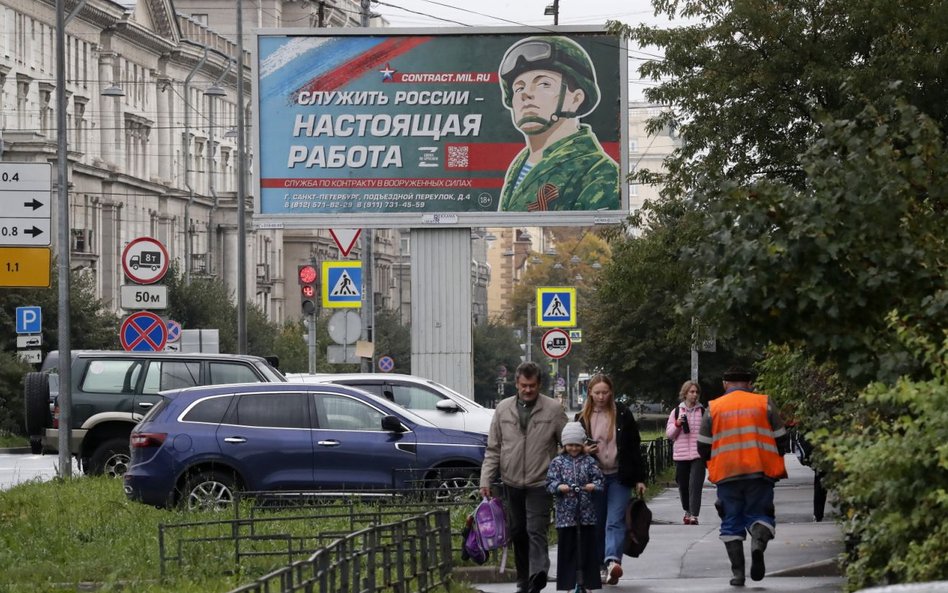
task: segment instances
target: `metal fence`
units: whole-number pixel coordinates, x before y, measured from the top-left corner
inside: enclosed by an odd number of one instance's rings
[[[647,478],[649,483],[655,483],[660,475],[668,468],[674,465],[672,454],[673,452],[673,443],[665,438],[656,438],[654,440],[642,443],[642,457],[647,469]]]
[[[452,570],[450,519],[446,510],[437,510],[396,522],[368,527],[336,540],[312,554],[309,558],[293,562],[231,592],[236,593],[291,593],[299,591],[310,593],[342,593],[371,592],[387,589],[400,593],[411,591],[426,592],[447,584]]]

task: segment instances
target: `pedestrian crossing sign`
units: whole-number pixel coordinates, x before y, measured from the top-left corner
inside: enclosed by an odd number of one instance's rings
[[[576,327],[576,289],[571,287],[538,287],[536,294],[536,325],[540,327]]]
[[[322,280],[321,284],[322,304],[324,308],[360,308],[362,304],[362,271],[361,262],[345,261],[328,261],[322,263]]]

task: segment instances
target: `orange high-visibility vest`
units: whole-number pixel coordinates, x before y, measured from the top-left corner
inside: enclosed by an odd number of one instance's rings
[[[708,464],[710,481],[714,483],[730,478],[757,473],[776,479],[787,477],[783,458],[778,449],[773,430],[770,424],[767,407],[768,399],[766,395],[738,390],[709,402],[712,427],[711,459]]]

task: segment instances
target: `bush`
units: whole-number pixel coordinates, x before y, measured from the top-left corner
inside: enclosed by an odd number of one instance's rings
[[[0,350],[0,434],[25,435],[23,391],[23,378],[26,373],[33,370],[32,365],[22,362],[14,352]]]
[[[835,485],[845,516],[851,544],[846,570],[849,590],[883,584],[919,582],[945,579],[948,575],[948,522],[940,520],[948,513],[948,442],[945,438],[945,427],[948,423],[948,387],[944,370],[930,381],[899,380],[894,387],[873,383],[858,398],[864,409],[851,424],[834,434],[822,429],[817,437],[830,464],[840,478]]]

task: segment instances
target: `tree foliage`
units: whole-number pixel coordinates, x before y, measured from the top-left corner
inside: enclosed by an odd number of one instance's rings
[[[512,328],[494,319],[483,325],[475,326],[473,332],[474,397],[477,402],[485,406],[494,407],[501,398],[513,394],[513,374],[520,361],[521,352],[518,340]],[[506,375],[498,388],[498,381],[503,371]],[[506,370],[501,371],[501,366]]]
[[[651,123],[652,127],[674,125],[685,142],[666,162],[667,175],[639,174],[640,180],[663,180],[665,198],[694,213],[701,230],[680,254],[694,283],[682,301],[683,312],[716,324],[720,337],[739,339],[743,348],[771,341],[805,346],[819,359],[834,360],[845,375],[864,382],[877,378],[888,380],[919,367],[886,331],[885,316],[895,309],[933,332],[946,325],[946,241],[936,226],[946,210],[944,133],[946,113],[944,95],[948,30],[943,24],[945,1],[900,3],[805,1],[776,4],[760,0],[712,2],[657,0],[657,11],[690,18],[692,23],[675,29],[613,26],[638,42],[660,46],[666,59],[645,63],[641,72],[664,82],[646,92],[649,99],[675,106]]]
[[[948,334],[938,343],[903,326],[899,331],[901,340],[915,341],[913,351],[929,365],[930,379],[917,381],[904,376],[893,384],[874,383],[861,393],[849,421],[836,426],[831,425],[817,432],[815,441],[825,457],[824,465],[832,477],[830,484],[838,493],[851,541],[846,570],[848,590],[853,591],[876,585],[943,580],[948,572],[948,529],[943,522],[931,520],[948,512],[948,448],[944,438],[948,407]],[[900,319],[892,325],[902,326]]]
[[[648,204],[643,234],[650,241],[694,230],[680,250],[613,248],[624,260],[614,267],[661,274],[661,266],[644,267],[650,253],[670,264],[677,254],[681,266],[666,269],[693,279],[680,307],[683,316],[694,316],[714,325],[725,342],[740,349],[772,344],[761,362],[761,387],[772,392],[808,429],[819,454],[815,460],[839,498],[854,547],[847,568],[848,588],[945,577],[946,531],[931,527],[931,518],[945,514],[945,358],[948,321],[948,245],[943,228],[948,201],[948,155],[945,144],[948,27],[944,25],[948,1],[800,0],[778,3],[761,0],[654,0],[657,12],[688,18],[686,25],[672,29],[612,25],[638,43],[660,47],[665,59],[645,63],[640,72],[661,83],[645,92],[648,99],[671,107],[649,123],[652,130],[668,126],[680,132],[683,145],[665,161],[666,172],[637,172],[639,182],[663,182],[663,205]],[[662,221],[659,214],[675,207],[688,214]],[[655,336],[672,325],[668,319],[649,330]],[[669,282],[652,276],[650,283],[666,291]]]
[[[768,335],[775,341],[804,345],[818,358],[834,360],[848,376],[865,381],[877,378],[890,381],[919,367],[896,341],[885,319],[890,311],[899,311],[927,333],[936,336],[948,323],[948,246],[942,228],[948,201],[948,158],[938,125],[909,105],[884,103],[882,108],[870,105],[851,119],[825,123],[821,137],[801,159],[806,176],[805,188],[798,190],[786,183],[764,180],[741,186],[725,183],[704,223],[711,239],[685,251],[702,267],[703,279],[689,301],[702,317],[741,319],[730,331],[747,335]]]
[[[398,311],[391,309],[383,308],[376,310],[375,323],[375,347],[376,359],[385,355],[390,356],[394,362],[393,372],[411,374],[411,327],[401,323]]]

